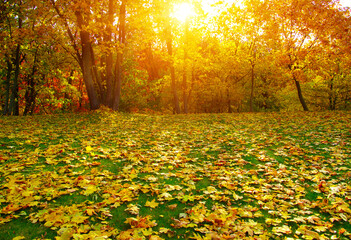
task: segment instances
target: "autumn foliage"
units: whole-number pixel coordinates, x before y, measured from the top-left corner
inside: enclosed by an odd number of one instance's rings
[[[350,38],[351,20],[350,9],[341,5],[335,0],[279,0],[205,1],[195,0],[187,2],[192,6],[192,14],[182,21],[179,15],[187,10],[174,11],[181,2],[168,0],[140,1],[131,0],[77,1],[58,0],[36,1],[15,0],[1,2],[0,35],[0,94],[1,110],[4,115],[24,115],[36,113],[53,113],[97,109],[102,106],[121,111],[154,111],[168,113],[230,112],[296,110],[337,110],[350,109],[351,84]]]

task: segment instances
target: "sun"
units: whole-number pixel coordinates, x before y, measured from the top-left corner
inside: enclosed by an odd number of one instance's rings
[[[177,19],[182,22],[184,22],[190,18],[190,17],[195,15],[194,6],[189,3],[184,2],[184,3],[177,4],[175,5],[173,10],[172,17],[176,18]]]

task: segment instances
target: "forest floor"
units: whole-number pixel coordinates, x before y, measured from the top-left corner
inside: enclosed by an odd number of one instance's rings
[[[54,239],[58,240],[81,239],[288,239],[351,239],[351,112],[213,114],[166,116],[154,116],[138,114],[124,114],[98,111],[92,113],[21,117],[0,117],[0,239]]]

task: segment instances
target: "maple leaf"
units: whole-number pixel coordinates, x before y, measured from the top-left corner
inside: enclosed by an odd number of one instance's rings
[[[86,216],[84,216],[80,213],[78,213],[73,216],[72,217],[71,222],[78,224],[82,223],[87,219],[89,218]]]
[[[129,204],[125,210],[126,211],[127,211],[134,215],[138,215],[139,213],[139,208],[138,206],[133,204]]]
[[[83,193],[85,195],[90,195],[97,191],[98,189],[96,185],[87,185],[89,186],[85,187],[84,186],[85,190]]]
[[[169,209],[174,210],[176,207],[177,209],[177,204],[173,204],[168,206]]]
[[[147,207],[155,208],[160,204],[154,201],[156,200],[154,198],[151,202],[149,201],[146,202],[145,205]]]
[[[88,216],[96,215],[96,213],[94,209],[88,209],[84,212],[86,212]]]
[[[254,235],[254,231],[252,230],[250,226],[246,226],[243,230],[243,232],[248,234],[249,236],[253,236]]]
[[[26,238],[23,236],[18,236],[16,237],[15,237],[11,240],[22,240]]]
[[[171,232],[171,230],[167,228],[163,227],[161,227],[160,226],[159,233],[166,233]]]
[[[162,240],[164,239],[156,235],[151,235],[149,238],[149,240]]]
[[[301,225],[296,231],[296,234],[299,235],[303,235],[305,238],[320,239],[320,235],[318,233],[308,229],[309,228],[305,225]]]
[[[133,228],[151,228],[157,225],[156,221],[151,221],[151,216],[142,217],[138,216],[137,217],[127,218],[125,222],[126,223],[130,224]]]
[[[318,232],[324,232],[330,227],[326,226],[314,226],[313,228]]]
[[[307,217],[306,220],[310,221],[309,222],[314,224],[320,221],[320,218],[317,216],[312,215],[312,216]]]
[[[148,228],[147,230],[146,228],[142,230],[143,235],[145,236],[149,236],[153,234],[153,232],[152,228]]]
[[[211,194],[216,192],[217,191],[215,187],[211,186],[209,186],[206,188],[208,189],[203,192],[206,194]]]
[[[301,216],[297,217],[296,217],[290,221],[292,221],[298,223],[306,223],[306,218]]]
[[[272,231],[278,235],[287,234],[291,234],[292,232],[289,226],[285,225],[284,225],[280,227],[273,227]]]
[[[163,193],[158,196],[158,200],[160,201],[165,200],[169,200],[173,199],[173,196],[167,192],[165,192]]]
[[[57,233],[58,233],[59,237],[57,237],[57,240],[67,240],[71,239],[71,238],[75,232],[73,229],[69,228],[60,228]]]
[[[87,153],[90,153],[91,152],[93,148],[91,146],[87,146],[85,149]]]

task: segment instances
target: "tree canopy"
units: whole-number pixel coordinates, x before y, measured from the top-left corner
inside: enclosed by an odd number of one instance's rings
[[[103,106],[120,111],[156,111],[173,113],[226,112],[294,110],[342,110],[351,108],[351,10],[336,0],[261,0],[223,1],[190,0],[185,2],[180,0],[107,0],[97,1],[43,0],[5,0],[1,3],[0,32],[0,93],[1,112],[5,115],[14,115],[97,109]]]

